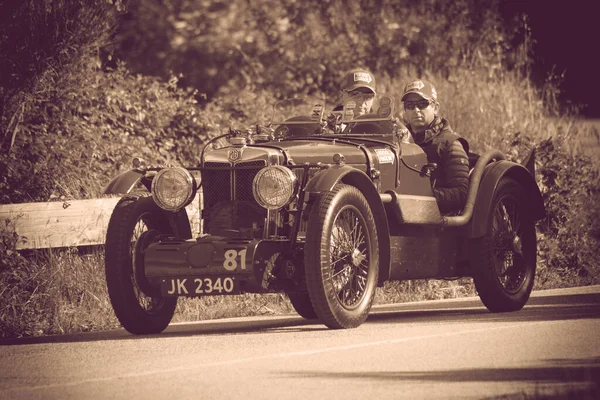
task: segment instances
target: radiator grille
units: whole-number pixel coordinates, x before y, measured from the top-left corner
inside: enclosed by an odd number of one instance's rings
[[[204,202],[204,209],[212,208],[219,200],[230,200],[231,184],[231,171],[227,170],[208,170],[202,172],[202,179]],[[231,166],[227,163],[208,162],[204,164],[207,167],[223,167],[227,168]]]
[[[266,216],[266,210],[258,205],[254,198],[252,191],[252,183],[255,176],[260,169],[267,164],[264,160],[237,163],[233,169],[229,163],[205,162],[204,167],[214,167],[229,168],[222,170],[203,170],[202,177],[204,203],[203,212],[205,233],[216,234],[224,230],[252,231],[261,232]],[[249,169],[240,168],[257,167]],[[232,188],[232,182],[235,183]]]

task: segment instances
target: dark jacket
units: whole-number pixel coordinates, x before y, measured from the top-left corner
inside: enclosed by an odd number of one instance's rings
[[[437,201],[441,212],[445,214],[460,211],[464,208],[468,192],[469,178],[468,142],[453,131],[447,120],[436,116],[430,127],[423,132],[415,134],[409,125],[408,127],[412,134],[416,144],[420,145],[425,152],[430,163],[437,163],[438,167],[432,174],[433,193]]]

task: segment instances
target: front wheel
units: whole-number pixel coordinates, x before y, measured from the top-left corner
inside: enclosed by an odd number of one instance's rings
[[[531,217],[530,207],[522,185],[510,178],[505,177],[501,179],[495,191],[489,216],[485,235],[473,241],[473,247],[474,283],[481,300],[488,309],[493,312],[505,312],[519,310],[527,303],[533,287],[536,265],[537,242],[534,221]]]
[[[357,327],[366,320],[373,301],[378,277],[379,255],[377,231],[373,214],[365,197],[356,187],[339,184],[332,191],[324,193],[311,209],[309,216],[304,252],[306,281],[311,303],[319,319],[328,327],[336,329]]]
[[[177,298],[162,298],[148,283],[143,272],[143,250],[160,234],[168,234],[171,230],[166,219],[151,197],[125,197],[118,202],[111,216],[107,230],[105,249],[105,269],[108,294],[116,316],[124,328],[132,334],[152,334],[162,332],[169,324],[173,316],[177,302]]]
[[[310,297],[308,292],[288,292],[287,294],[291,304],[296,312],[302,317],[308,320],[313,320],[318,318],[318,317],[311,302]]]

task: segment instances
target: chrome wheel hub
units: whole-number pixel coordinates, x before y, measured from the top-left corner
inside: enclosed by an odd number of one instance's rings
[[[515,236],[512,241],[512,248],[514,252],[521,256],[523,255],[522,248],[522,241],[520,237],[516,235]]]

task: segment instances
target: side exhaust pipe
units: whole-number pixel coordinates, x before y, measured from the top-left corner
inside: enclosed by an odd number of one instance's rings
[[[471,218],[473,213],[476,197],[484,170],[487,164],[492,160],[506,160],[505,156],[499,150],[493,149],[482,155],[478,160],[471,174],[468,194],[465,206],[461,215],[457,216],[442,216],[442,226],[453,227],[458,227],[466,225]],[[526,159],[526,161],[533,163],[531,153]]]

